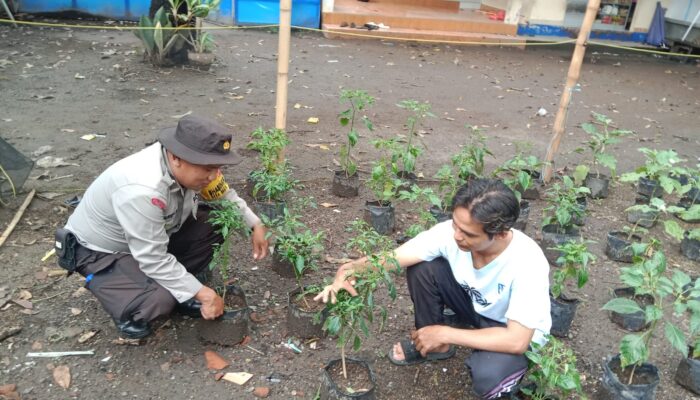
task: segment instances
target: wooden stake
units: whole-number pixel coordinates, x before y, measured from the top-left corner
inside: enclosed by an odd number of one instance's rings
[[[33,198],[35,194],[35,189],[32,189],[29,193],[25,199],[23,203],[16,213],[14,217],[8,226],[0,237],[0,248],[6,240],[10,235],[19,221]]]
[[[544,182],[547,183],[552,179],[552,172],[554,167],[553,162],[554,156],[558,149],[560,142],[565,130],[565,122],[572,94],[580,75],[580,70],[585,53],[586,43],[588,39],[592,25],[598,12],[600,4],[600,0],[588,0],[587,9],[580,30],[568,72],[566,84],[560,100],[560,104],[555,119],[553,130],[553,135],[550,141],[545,158],[542,176]]]
[[[276,109],[275,128],[285,130],[286,128],[288,83],[289,55],[290,51],[291,21],[291,11],[292,7],[291,0],[280,0],[280,13],[278,51],[278,65],[277,80],[276,103]],[[284,159],[284,148],[277,157],[280,161]]]

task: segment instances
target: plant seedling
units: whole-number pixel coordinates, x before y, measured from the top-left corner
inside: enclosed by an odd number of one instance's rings
[[[557,298],[561,296],[563,287],[565,282],[570,279],[576,279],[577,287],[581,288],[588,282],[588,264],[597,258],[588,250],[588,244],[595,243],[592,241],[582,240],[578,242],[571,240],[553,248],[559,251],[561,255],[556,261],[560,268],[554,271],[550,290],[553,298]]]
[[[289,144],[289,140],[285,131],[280,129],[271,129],[266,131],[259,126],[251,135],[253,139],[246,147],[260,152],[258,158],[263,168],[251,172],[250,176],[254,183],[253,192],[253,197],[258,198],[258,193],[264,193],[265,195],[263,200],[267,202],[274,202],[281,201],[285,194],[299,187],[299,181],[291,178],[291,171],[288,162],[280,157],[285,146]]]
[[[466,182],[472,179],[480,178],[484,178],[485,162],[485,156],[493,156],[492,152],[486,147],[486,137],[482,133],[482,129],[476,126],[468,126],[470,139],[469,143],[462,147],[459,153],[455,155],[451,158],[452,164],[457,170],[457,176],[462,180]]]
[[[686,169],[676,165],[686,160],[681,159],[675,151],[671,150],[664,150],[660,151],[655,149],[639,148],[638,150],[644,154],[646,159],[644,165],[638,168],[633,172],[629,172],[621,175],[620,180],[623,182],[637,182],[641,177],[658,183],[666,193],[671,194],[674,190],[681,191],[683,185],[676,179],[671,178],[674,176],[678,177],[689,173]]]
[[[226,285],[229,279],[229,270],[231,258],[230,253],[231,239],[234,233],[236,233],[247,238],[250,234],[238,204],[225,199],[213,201],[209,203],[212,208],[210,212],[208,221],[214,227],[216,232],[222,235],[223,239],[222,243],[213,245],[214,249],[213,256],[208,267],[211,270],[218,268],[219,273],[223,281],[223,290],[222,297],[224,297],[226,292]]]
[[[671,279],[665,276],[667,264],[665,254],[661,250],[653,251],[651,257],[643,257],[636,252],[634,263],[631,267],[621,268],[620,277],[624,284],[634,289],[635,295],[648,295],[653,298],[653,302],[642,309],[638,303],[631,299],[625,298],[615,298],[606,303],[603,309],[623,314],[643,313],[649,328],[640,333],[627,335],[623,337],[619,346],[621,365],[623,372],[628,366],[632,366],[628,380],[628,385],[632,383],[636,367],[640,366],[650,358],[650,344],[659,325],[664,324],[664,335],[674,349],[678,350],[684,357],[688,355],[688,347],[686,337],[680,328],[671,321],[668,309],[672,309],[677,317],[689,310],[693,312],[690,322],[692,332],[696,332],[700,323],[699,304],[694,300],[689,300],[690,296],[700,295],[700,282],[696,281],[691,290],[687,290],[691,282],[690,276],[679,270],[672,271]],[[671,303],[671,307],[666,307],[667,300]]]
[[[398,168],[396,163],[391,156],[384,154],[377,160],[373,162],[370,179],[366,183],[369,188],[373,193],[380,205],[385,206],[391,203],[397,197],[399,189],[402,184],[402,180],[397,176]],[[376,148],[381,149],[387,149],[396,144],[395,138],[387,140],[378,140],[372,141]]]
[[[565,399],[575,394],[576,398],[585,399],[581,384],[580,374],[576,367],[576,357],[572,350],[559,340],[547,334],[547,343],[543,345],[532,342],[532,350],[525,353],[530,365],[525,380],[526,384],[521,388],[522,392],[529,396],[533,400],[545,400],[558,398]],[[527,383],[532,383],[535,387],[530,387]]]
[[[398,160],[402,165],[403,170],[407,173],[413,173],[415,170],[416,158],[422,153],[421,149],[413,144],[413,140],[417,133],[417,126],[428,117],[436,117],[431,111],[431,106],[428,102],[422,103],[415,100],[403,100],[396,105],[399,107],[411,111],[412,113],[407,120],[408,133],[405,147],[401,151],[397,153]]]
[[[341,145],[339,156],[341,169],[345,171],[347,178],[355,175],[357,171],[357,165],[353,159],[351,151],[357,144],[359,137],[355,124],[357,113],[362,111],[370,105],[373,104],[375,99],[363,90],[342,90],[340,96],[341,102],[348,104],[349,108],[341,112],[339,116],[339,121],[342,127],[349,126],[349,131],[347,137],[348,140],[346,144]],[[373,131],[373,125],[367,116],[363,115],[361,119],[365,126],[369,131]]]
[[[392,301],[396,298],[396,288],[389,271],[400,274],[400,267],[393,253],[391,241],[375,232],[371,227],[362,221],[354,221],[350,229],[357,233],[347,245],[367,256],[367,270],[353,273],[354,287],[359,295],[353,297],[346,290],[338,293],[336,303],[327,305],[328,316],[322,328],[331,335],[337,335],[337,345],[341,351],[341,359],[343,370],[343,376],[347,379],[347,373],[345,361],[345,353],[346,345],[351,342],[353,350],[357,351],[361,348],[363,338],[370,337],[369,324],[374,322],[377,312],[380,317],[380,331],[388,317],[385,307],[375,304],[375,291],[381,287],[387,287],[389,296]]]
[[[406,230],[406,236],[410,237],[414,237],[421,232],[430,228],[438,221],[429,210],[429,206],[441,207],[441,201],[431,188],[421,188],[417,185],[413,184],[410,191],[402,190],[399,194],[399,199],[403,200],[407,200],[411,203],[417,205],[418,209],[418,222],[410,226]]]
[[[610,170],[611,177],[615,177],[616,173],[617,159],[611,154],[607,152],[609,146],[619,143],[621,137],[628,136],[634,133],[629,130],[619,129],[612,127],[612,119],[602,114],[592,112],[594,122],[586,122],[581,125],[582,129],[589,135],[589,139],[585,143],[591,153],[591,158],[590,168],[587,166],[578,166],[582,168],[583,180],[591,169],[592,169],[598,177],[601,173],[600,168],[602,165]],[[600,131],[598,126],[601,126]]]
[[[535,155],[524,155],[523,145],[516,143],[516,153],[514,157],[506,161],[494,171],[493,175],[500,178],[515,194],[519,202],[522,197],[522,193],[534,186],[532,172],[538,170],[543,164]]]
[[[590,193],[590,189],[584,187],[576,186],[571,178],[563,175],[561,183],[557,182],[552,185],[546,192],[547,195],[545,200],[548,205],[544,210],[544,214],[543,225],[557,224],[560,230],[565,231],[573,226],[574,216],[583,217],[586,211],[578,204],[577,199],[582,197],[586,194]]]
[[[300,289],[304,290],[304,285],[302,281],[304,274],[310,270],[318,270],[318,262],[323,251],[323,232],[314,232],[305,225],[301,220],[301,215],[296,209],[309,202],[301,202],[299,207],[285,208],[283,218],[279,221],[274,221],[272,230],[276,236],[275,249],[279,254],[280,258],[287,261],[292,265],[297,285]]]

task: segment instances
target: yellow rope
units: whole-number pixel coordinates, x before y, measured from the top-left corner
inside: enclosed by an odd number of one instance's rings
[[[505,42],[459,41],[403,38],[397,37],[337,31],[295,26],[291,27],[295,29],[346,36],[388,40],[440,44],[471,45],[496,46],[551,46],[574,43],[577,39],[567,39],[558,41],[516,42]],[[29,21],[14,21],[7,19],[0,19],[0,23],[15,23],[21,25],[61,28],[90,29],[127,31],[134,30],[154,30],[154,27],[96,25],[59,24]],[[588,44],[650,54],[694,58],[700,58],[700,55],[695,55],[680,53],[675,53],[611,44],[589,39]],[[268,25],[233,26],[208,26],[199,28],[186,26],[180,27],[163,27],[162,30],[234,30],[279,28],[279,24],[270,24]],[[520,37],[513,37],[515,41]]]

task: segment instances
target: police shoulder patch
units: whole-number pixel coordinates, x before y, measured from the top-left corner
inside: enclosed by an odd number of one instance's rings
[[[162,199],[154,197],[154,198],[151,199],[151,203],[156,206],[162,210],[165,210],[166,206],[166,204]]]

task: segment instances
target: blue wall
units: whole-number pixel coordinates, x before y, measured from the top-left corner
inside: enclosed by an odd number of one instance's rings
[[[551,25],[529,24],[520,24],[517,33],[520,36],[549,36],[556,37],[577,38],[579,29],[577,28],[567,28]],[[644,43],[648,34],[639,32],[615,31],[605,31],[593,30],[590,35],[591,39],[626,41]]]
[[[150,7],[150,0],[14,0],[19,12],[36,13],[53,12],[76,11],[82,12],[98,16],[122,20],[138,20],[141,15],[147,15]]]

